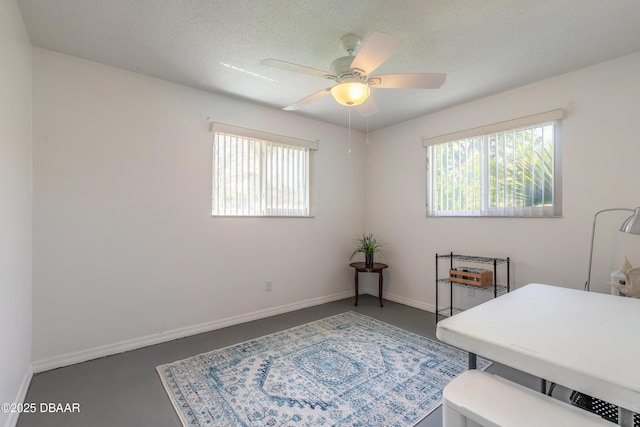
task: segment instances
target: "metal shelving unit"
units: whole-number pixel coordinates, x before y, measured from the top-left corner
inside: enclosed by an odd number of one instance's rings
[[[435,282],[436,292],[436,315],[451,316],[464,310],[464,308],[454,306],[454,297],[453,286],[486,292],[493,292],[494,298],[502,294],[510,291],[510,258],[500,258],[475,256],[456,254],[452,252],[446,254],[435,254],[435,274],[436,278]],[[488,264],[493,266],[493,284],[483,287],[476,286],[453,282],[449,279],[448,270],[453,268],[459,262],[464,262],[478,264]],[[449,285],[450,297],[449,306],[443,307],[439,307],[439,289],[441,285]],[[498,268],[500,264],[506,264],[506,284],[498,284],[497,276]],[[448,258],[447,278],[439,278],[439,260]]]

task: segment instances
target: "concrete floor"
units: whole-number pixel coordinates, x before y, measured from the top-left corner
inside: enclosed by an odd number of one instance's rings
[[[377,298],[366,295],[361,295],[358,308],[353,306],[353,299],[346,299],[201,334],[37,374],[33,378],[24,403],[58,403],[79,403],[80,413],[23,413],[17,422],[17,427],[181,427],[181,423],[162,385],[156,370],[156,366],[241,342],[340,313],[353,310],[428,338],[435,339],[435,315],[427,312],[389,301],[384,301],[384,308],[379,307]],[[539,380],[529,375],[494,363],[488,370],[537,390]],[[441,427],[441,411],[439,407],[417,425],[421,427]],[[566,401],[568,397],[568,390],[557,387],[554,396]]]

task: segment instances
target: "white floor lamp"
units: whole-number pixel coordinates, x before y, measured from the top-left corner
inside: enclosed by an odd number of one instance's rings
[[[589,260],[588,275],[584,290],[589,291],[592,266],[593,251],[597,217],[602,213],[612,211],[624,211],[633,212],[633,214],[626,219],[620,229],[620,231],[630,234],[640,235],[640,206],[634,209],[624,208],[615,208],[600,210],[594,216],[591,239],[590,256]]]

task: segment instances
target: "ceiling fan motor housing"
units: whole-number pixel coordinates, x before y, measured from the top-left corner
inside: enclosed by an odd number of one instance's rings
[[[362,82],[366,81],[366,76],[358,70],[352,69],[351,66],[355,58],[354,53],[361,43],[361,39],[358,35],[349,33],[340,38],[344,48],[348,54],[333,61],[330,68],[335,77],[334,80],[339,83],[346,82]]]
[[[356,70],[351,68],[351,65],[355,57],[347,55],[339,58],[333,61],[330,67],[333,74],[337,82],[354,81],[365,81],[367,77],[363,75]]]

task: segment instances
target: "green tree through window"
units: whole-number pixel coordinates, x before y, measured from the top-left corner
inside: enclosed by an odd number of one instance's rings
[[[557,216],[560,212],[559,184],[560,180],[559,147],[559,130],[560,122],[556,120],[531,126],[461,139],[428,146],[427,203],[429,216]]]

